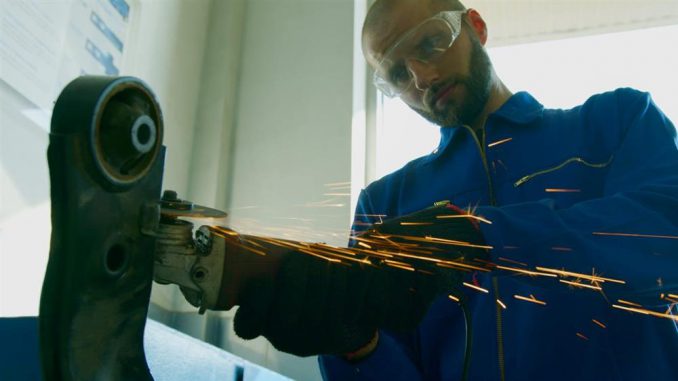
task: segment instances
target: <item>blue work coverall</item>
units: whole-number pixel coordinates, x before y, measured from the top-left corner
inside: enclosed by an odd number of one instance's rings
[[[546,109],[526,92],[515,93],[501,108],[489,116],[482,135],[465,126],[442,127],[439,147],[431,154],[412,161],[399,170],[369,185],[360,195],[354,228],[357,233],[376,221],[375,215],[401,216],[432,206],[435,202],[447,200],[492,222],[479,224],[490,250],[490,260],[503,268],[487,273],[472,274],[474,282],[489,293],[464,287],[472,331],[468,380],[678,380],[678,329],[676,325],[678,284],[678,153],[675,128],[646,93],[626,88],[593,96],[582,105],[569,110]],[[443,295],[436,299],[417,330],[408,336],[381,331],[377,349],[366,359],[353,363],[336,356],[320,356],[319,361],[325,380],[461,380],[467,331],[461,305]],[[655,311],[659,316],[643,314],[643,310]],[[535,276],[514,269],[533,271]]]

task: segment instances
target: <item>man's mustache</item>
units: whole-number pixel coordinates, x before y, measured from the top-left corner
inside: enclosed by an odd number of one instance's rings
[[[452,78],[443,82],[434,84],[425,91],[423,101],[426,106],[430,112],[435,112],[435,104],[445,90],[451,86],[457,86],[465,83],[465,80],[461,78]]]

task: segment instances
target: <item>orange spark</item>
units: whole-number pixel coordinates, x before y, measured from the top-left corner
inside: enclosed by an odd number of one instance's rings
[[[574,193],[582,191],[579,189],[574,189],[560,188],[545,188],[545,192],[554,193]]]
[[[260,248],[265,249],[265,247],[253,240],[249,239],[243,239],[243,243],[244,242],[248,244],[251,244]]]
[[[563,280],[562,279],[558,281],[560,282],[571,285],[576,287],[593,289],[598,291],[602,290],[602,288],[598,286],[584,284],[582,283]]]
[[[275,244],[279,246],[284,247],[295,249],[302,249],[307,247],[307,246],[281,239],[272,238],[266,237],[257,237],[261,240]]]
[[[224,228],[219,226],[211,226],[212,229],[224,234],[231,236],[237,236],[240,234],[236,232],[229,229]]]
[[[583,339],[588,341],[589,339],[584,335],[580,333],[576,333],[577,336]]]
[[[468,242],[452,240],[434,237],[430,236],[426,236],[424,240],[432,241],[438,243],[453,245],[458,246],[475,248],[490,249],[494,248],[491,246],[485,245],[481,245],[473,244]]]
[[[592,319],[592,322],[604,329],[606,328],[606,325],[595,319]]]
[[[527,264],[522,262],[520,262],[513,260],[501,257],[498,257],[499,260],[503,261],[520,265],[527,267]],[[504,249],[509,248],[505,246]]]
[[[318,243],[314,245],[316,245],[330,250],[339,252],[345,254],[354,256],[355,254],[354,252],[348,249],[342,248],[327,244],[323,243]]]
[[[497,270],[498,269],[517,272],[519,273],[523,273],[528,275],[541,276],[553,277],[557,277],[557,275],[543,272],[538,272],[526,270],[518,268],[509,267],[500,265],[496,265]]]
[[[326,260],[330,262],[341,262],[341,260],[334,258],[327,257],[316,253],[310,250],[303,249],[299,249],[300,252],[307,254]]]
[[[372,226],[373,224],[369,222],[356,221],[352,224],[354,225],[359,226]]]
[[[449,293],[448,298],[456,302],[458,302],[461,300],[455,296],[451,294],[450,295]]]
[[[678,298],[678,295],[672,294],[669,293],[668,296],[672,298]]]
[[[675,321],[678,322],[678,316],[670,315],[672,314],[660,313],[644,309],[638,308],[627,307],[614,304],[613,303],[612,307],[638,313],[657,317],[670,319]]]
[[[369,260],[365,259],[359,259],[355,258],[355,254],[350,254],[353,256],[347,256],[342,254],[338,254],[330,250],[324,250],[320,248],[316,245],[314,245],[308,250],[313,249],[314,253],[321,254],[325,254],[339,259],[343,259],[354,262],[366,264],[373,264]]]
[[[359,253],[368,255],[375,256],[383,258],[391,258],[394,256],[387,253],[380,252],[371,250],[359,250]]]
[[[429,257],[433,255],[433,252],[429,250],[421,249],[417,248],[396,246],[397,247],[391,248],[394,250],[398,250],[398,252],[400,252],[404,251],[409,254],[412,255],[418,254],[421,255],[429,256]],[[378,251],[384,251],[389,252],[388,250],[381,249]],[[432,251],[436,248],[431,248]]]
[[[527,297],[518,295],[514,295],[514,298],[530,302],[537,304],[544,305],[546,305],[546,303],[542,301],[538,300],[532,295],[531,294],[529,298]]]
[[[463,218],[468,218],[477,220],[488,224],[492,224],[492,222],[482,217],[471,214],[453,214],[451,215],[437,215],[436,218],[438,219],[442,219]]]
[[[479,287],[469,283],[465,282],[463,282],[464,287],[465,286],[481,292],[488,293],[490,292],[487,289]]]
[[[507,309],[507,307],[500,299],[496,299],[497,304],[503,308],[503,309]]]
[[[329,187],[340,186],[344,186],[349,185],[352,183],[349,181],[347,182],[342,182],[328,183],[324,184],[324,186]]]
[[[641,234],[625,233],[598,232],[593,232],[592,235],[611,236],[633,237],[640,238],[651,238],[672,239],[678,239],[678,236],[660,235]]]
[[[415,269],[411,267],[407,264],[400,262],[388,260],[384,260],[384,263],[388,266],[397,268],[409,271],[415,271]]]
[[[488,149],[489,148],[508,142],[512,140],[512,138],[507,138],[497,141],[493,142],[487,145]]]
[[[254,253],[262,256],[266,256],[267,254],[266,252],[256,249],[240,244],[236,243],[236,246],[238,246],[246,250],[250,251]]]
[[[492,246],[482,245],[473,244],[468,242],[452,240],[440,238],[429,236],[422,237],[416,236],[398,235],[394,235],[390,237],[394,237],[411,241],[423,242],[432,243],[442,244],[456,246],[487,249],[492,249]]]
[[[626,282],[622,280],[618,280],[614,279],[588,275],[579,273],[562,270],[553,269],[542,267],[537,266],[536,269],[541,271],[553,273],[563,276],[567,276],[585,279],[596,282],[604,282],[606,281],[616,283],[625,284]]]
[[[368,249],[372,249],[372,247],[367,244],[363,242],[358,242],[358,245],[364,247]]]
[[[558,251],[568,251],[566,252],[572,251],[572,248],[566,247],[551,247],[551,250]]]
[[[619,304],[620,303],[629,305],[638,307],[642,307],[642,305],[637,303],[632,302],[620,299],[618,299]]]
[[[433,225],[433,223],[431,222],[411,222],[401,221],[400,224],[402,226],[424,226]]]
[[[291,246],[288,244],[284,244],[277,241],[278,240],[268,239],[263,237],[259,237],[262,241],[267,242],[280,247],[286,248],[290,248]]]
[[[387,263],[402,266],[408,267],[412,267],[411,265],[407,263],[394,260],[385,259],[384,262]]]
[[[418,254],[429,255],[429,256],[433,255],[434,251],[437,252],[445,251],[441,249],[434,247],[421,246],[419,245],[411,246],[407,245],[409,246],[405,246],[405,248],[409,253]]]
[[[357,241],[362,242],[376,244],[383,244],[383,242],[375,240],[375,239],[366,238],[362,236],[359,235],[357,236],[350,237],[353,239]],[[371,236],[371,238],[378,238],[384,240],[388,238],[385,236]]]
[[[437,258],[421,256],[418,255],[408,254],[400,252],[396,252],[380,251],[386,253],[391,254],[394,256],[409,258],[439,263],[439,262],[443,262],[443,260]]]
[[[469,271],[469,269],[474,270],[486,272],[489,272],[490,270],[486,268],[477,266],[470,265],[465,263],[452,261],[442,261],[438,263],[436,263],[436,266],[448,268],[460,269],[462,270]]]
[[[308,202],[302,205],[299,206],[304,207],[343,207],[344,205],[343,203],[333,204],[333,202],[337,202],[335,198],[331,198],[325,200],[313,202]]]

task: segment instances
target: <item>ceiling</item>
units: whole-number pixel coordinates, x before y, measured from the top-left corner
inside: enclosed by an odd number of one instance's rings
[[[462,0],[467,7],[478,10],[487,23],[489,32],[488,46],[499,46],[556,39],[668,25],[678,24],[678,0],[504,0]]]

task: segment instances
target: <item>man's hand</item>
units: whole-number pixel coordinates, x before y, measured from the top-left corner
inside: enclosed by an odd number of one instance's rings
[[[290,253],[275,280],[261,279],[250,283],[245,290],[240,307],[236,314],[234,323],[236,334],[245,339],[251,339],[263,334],[278,350],[302,356],[321,354],[343,354],[354,352],[369,343],[378,328],[387,328],[395,331],[406,332],[414,330],[425,313],[431,301],[438,292],[435,279],[431,274],[415,271],[410,271],[384,266],[355,264],[349,265],[331,262],[301,253]]]

